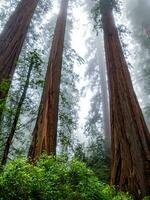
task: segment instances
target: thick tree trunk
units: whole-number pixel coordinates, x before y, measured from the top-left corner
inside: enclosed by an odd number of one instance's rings
[[[41,102],[38,116],[36,124],[33,133],[33,137],[31,145],[29,150],[29,154],[28,155],[29,159],[34,160],[38,158],[43,153],[41,152],[45,152],[48,154],[56,154],[57,132],[58,110],[59,96],[60,82],[61,74],[62,60],[63,52],[64,40],[66,24],[67,12],[68,4],[68,0],[62,0],[61,5],[60,11],[56,24],[54,35],[49,61],[48,67],[46,75],[45,84]]]
[[[19,117],[20,117],[21,108],[23,104],[26,97],[27,92],[29,85],[29,84],[31,73],[33,66],[34,62],[32,57],[31,60],[31,62],[29,67],[27,77],[23,91],[23,92],[21,96],[20,101],[19,100],[18,105],[16,111],[15,117],[14,117],[10,132],[7,139],[5,146],[3,155],[2,159],[1,164],[4,165],[6,164],[10,148],[11,144],[12,144],[12,140],[13,140],[17,125]]]
[[[0,102],[5,101],[5,100],[7,96],[11,81],[13,75],[15,70],[17,60],[21,51],[22,46],[25,39],[30,22],[35,9],[37,5],[39,0],[22,0],[18,5],[16,9],[12,15],[10,17],[3,31],[0,36],[0,86],[5,80],[7,83],[7,87],[4,91],[0,90]],[[0,111],[0,117],[1,117],[3,110],[2,108]]]
[[[104,36],[106,56],[108,78],[109,84],[110,108],[111,125],[112,139],[112,163],[111,180],[111,184],[118,186],[122,190],[131,192],[138,200],[143,196],[149,194],[150,190],[150,136],[145,122],[138,102],[133,88],[132,83],[126,62],[123,53],[118,34],[111,9],[108,9],[103,15],[102,19],[104,32]]]

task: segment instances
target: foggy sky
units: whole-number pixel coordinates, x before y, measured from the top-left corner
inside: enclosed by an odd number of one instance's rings
[[[150,28],[150,1],[148,0],[127,0],[127,8],[128,16],[132,18],[132,25],[134,22],[134,24],[145,27],[146,28]]]

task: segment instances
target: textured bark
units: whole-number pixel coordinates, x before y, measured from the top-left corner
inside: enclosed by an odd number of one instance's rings
[[[12,140],[13,140],[17,125],[19,117],[20,117],[21,108],[23,104],[26,97],[27,92],[29,85],[29,84],[31,73],[33,66],[34,62],[32,58],[31,61],[31,62],[28,70],[27,77],[23,91],[19,102],[18,101],[18,105],[16,111],[15,117],[14,117],[10,132],[7,139],[5,146],[3,155],[1,163],[3,165],[5,165],[7,161],[10,148],[11,144],[12,144]]]
[[[33,137],[28,156],[30,160],[36,160],[43,153],[41,152],[45,152],[48,154],[56,154],[57,129],[58,113],[59,94],[60,82],[61,74],[62,60],[63,52],[64,40],[66,24],[67,12],[68,4],[68,0],[62,0],[61,5],[60,12],[57,19],[54,35],[48,66],[46,76],[44,89],[41,102],[38,116],[35,127],[33,133]]]
[[[3,31],[0,36],[0,83],[1,85],[3,81],[8,81],[8,89],[4,91],[6,92],[0,91],[0,101],[5,100],[7,96],[11,81],[13,75],[15,70],[17,60],[21,51],[22,46],[25,39],[30,22],[35,9],[37,5],[39,0],[22,0],[18,5],[16,9],[9,19],[5,26]],[[0,117],[3,111],[3,110],[0,111]]]
[[[134,195],[137,199],[141,199],[141,197],[149,194],[150,190],[150,136],[139,105],[136,95],[135,95],[127,65],[124,57],[118,34],[111,9],[109,9],[103,13],[102,21],[103,23],[106,57],[108,78],[109,84],[110,108],[111,127],[112,137],[112,161],[111,180],[111,184],[118,186],[121,190],[128,191]]]

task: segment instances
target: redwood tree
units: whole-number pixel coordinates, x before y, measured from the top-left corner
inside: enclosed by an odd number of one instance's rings
[[[21,0],[13,14],[10,17],[4,28],[4,29],[0,36],[0,87],[0,102],[1,102],[5,101],[10,85],[11,81],[16,65],[21,49],[27,33],[29,25],[35,9],[37,5],[39,0]],[[1,109],[0,112],[0,116],[1,116],[3,109]]]
[[[29,156],[29,159],[33,160],[38,158],[41,154],[44,151],[49,154],[56,154],[57,132],[58,110],[59,96],[60,82],[61,74],[62,60],[63,54],[64,40],[67,16],[68,0],[62,0],[61,3],[60,13],[59,13],[56,24],[51,50],[45,81],[45,84],[42,97],[39,111],[35,127],[33,131],[33,137],[28,156]]]
[[[140,199],[144,196],[149,194],[150,188],[150,136],[145,121],[132,85],[132,82],[124,56],[117,30],[114,20],[113,13],[113,7],[116,0],[107,0],[109,1],[100,0],[99,2],[101,7],[102,21],[103,28],[104,32],[104,38],[106,58],[108,78],[109,85],[110,107],[111,128],[112,140],[112,159],[111,180],[111,184],[118,186],[120,190],[128,191],[134,195],[136,199]]]

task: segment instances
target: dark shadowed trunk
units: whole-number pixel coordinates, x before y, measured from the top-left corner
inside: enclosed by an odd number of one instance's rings
[[[118,34],[111,9],[107,9],[103,14],[102,20],[103,24],[105,45],[107,68],[109,85],[110,101],[110,109],[112,140],[112,163],[111,180],[111,184],[118,186],[122,190],[131,192],[137,199],[141,199],[142,196],[149,194],[150,188],[150,136],[146,125],[143,116],[142,112],[133,89],[132,83],[126,62],[123,53]]]
[[[29,158],[33,160],[38,158],[44,151],[48,154],[56,154],[57,129],[58,113],[59,90],[60,86],[61,71],[64,41],[66,23],[67,13],[68,4],[68,0],[62,0],[61,5],[60,11],[56,24],[54,35],[49,61],[48,67],[46,75],[45,84],[41,102],[38,116],[36,124],[33,132],[33,136],[32,143],[29,150],[29,155],[28,153]]]
[[[16,9],[9,19],[5,26],[3,31],[0,36],[0,85],[4,83],[5,82],[7,82],[7,88],[4,89],[6,90],[1,90],[0,93],[0,102],[2,103],[6,99],[10,85],[11,81],[16,65],[23,43],[25,39],[30,22],[33,14],[38,2],[38,0],[22,0],[18,5]],[[0,111],[0,119],[2,114],[3,110],[2,108]]]
[[[3,155],[1,163],[2,165],[6,164],[7,161],[10,148],[16,129],[19,117],[20,117],[21,108],[23,104],[26,97],[27,92],[29,85],[29,84],[31,73],[33,66],[34,62],[33,59],[35,58],[31,58],[31,61],[27,75],[27,77],[23,91],[19,102],[18,103],[18,104],[15,115],[13,121],[10,132],[7,139],[5,146]]]

